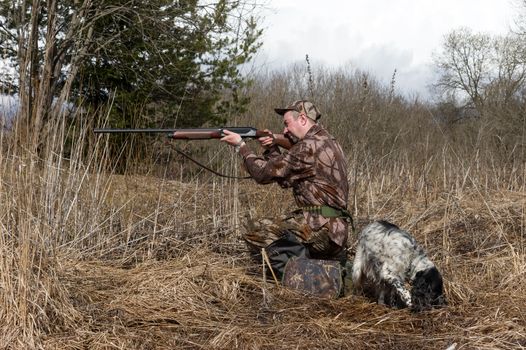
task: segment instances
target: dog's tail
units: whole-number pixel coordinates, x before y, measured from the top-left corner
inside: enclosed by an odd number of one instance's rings
[[[364,271],[364,261],[363,259],[365,258],[364,254],[365,254],[364,250],[359,246],[357,250],[356,249],[355,257],[353,262],[352,271],[352,278],[353,288],[357,290],[360,290],[362,286]]]

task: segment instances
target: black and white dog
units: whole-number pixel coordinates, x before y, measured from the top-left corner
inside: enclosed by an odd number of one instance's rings
[[[353,267],[352,278],[354,290],[361,291],[366,295],[374,298],[381,304],[398,307],[408,307],[415,311],[419,311],[446,304],[443,292],[443,283],[441,275],[433,263],[426,255],[424,250],[409,233],[386,221],[375,221],[367,226],[360,232]]]

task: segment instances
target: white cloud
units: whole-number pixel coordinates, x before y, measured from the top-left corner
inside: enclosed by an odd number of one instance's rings
[[[369,71],[381,81],[390,81],[395,67],[398,72],[398,87],[408,93],[417,92],[425,96],[427,91],[425,87],[432,75],[432,53],[439,50],[444,36],[452,30],[465,26],[476,32],[486,32],[492,34],[504,34],[508,32],[516,11],[514,0],[353,0],[346,1],[330,0],[318,1],[308,0],[271,0],[269,5],[272,9],[266,15],[262,52],[257,57],[256,64],[264,64],[271,68],[281,68],[293,62],[303,62],[307,53],[311,60],[332,67],[339,67],[350,62],[356,68]]]

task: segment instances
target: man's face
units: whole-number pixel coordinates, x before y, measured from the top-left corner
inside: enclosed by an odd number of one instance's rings
[[[304,122],[301,115],[295,119],[293,115],[295,113],[292,111],[288,111],[284,114],[283,119],[284,125],[284,129],[283,134],[291,136],[294,138],[301,139],[305,136],[304,125],[303,127]]]

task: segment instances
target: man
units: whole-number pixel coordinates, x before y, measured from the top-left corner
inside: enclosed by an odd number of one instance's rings
[[[288,138],[295,141],[287,152],[282,153],[272,137],[259,138],[260,144],[267,149],[261,157],[253,153],[238,134],[225,130],[226,135],[220,140],[236,147],[242,157],[246,169],[257,183],[264,184],[276,182],[283,188],[291,188],[299,211],[274,221],[267,221],[250,227],[245,237],[248,244],[257,247],[265,247],[283,238],[287,232],[292,233],[306,249],[308,257],[314,259],[337,260],[344,264],[346,259],[346,247],[350,216],[347,211],[348,194],[347,163],[340,145],[318,122],[321,116],[315,105],[309,101],[296,101],[284,108],[276,108],[275,112],[283,117],[284,129],[283,133]]]

